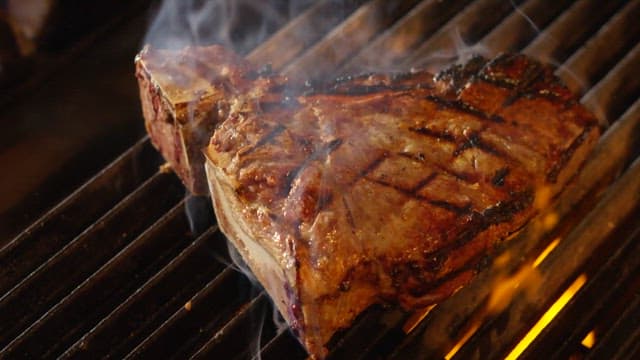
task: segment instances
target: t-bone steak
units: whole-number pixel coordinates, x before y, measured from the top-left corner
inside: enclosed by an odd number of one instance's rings
[[[374,75],[348,78],[306,89],[295,96],[273,94],[241,100],[217,128],[206,151],[206,171],[217,218],[221,228],[245,260],[313,357],[322,358],[326,353],[325,345],[336,331],[345,328],[367,307],[376,303],[396,303],[410,310],[443,300],[471,280],[497,244],[521,228],[538,211],[533,204],[537,193],[554,198],[576,173],[599,137],[600,130],[595,119],[553,75],[552,69],[522,55],[503,55],[489,61],[477,58],[433,76],[425,72],[394,75]]]

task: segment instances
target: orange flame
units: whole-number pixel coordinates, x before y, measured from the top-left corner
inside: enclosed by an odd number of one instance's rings
[[[589,349],[590,349],[594,346],[596,341],[596,337],[595,330],[593,330],[589,332],[581,342],[582,345]]]
[[[460,349],[478,329],[484,318],[488,315],[497,313],[505,309],[510,303],[515,294],[520,291],[525,291],[525,294],[534,294],[541,282],[540,275],[537,268],[543,261],[557,246],[560,242],[561,238],[556,238],[543,250],[533,262],[522,266],[515,274],[502,276],[498,278],[488,299],[486,307],[477,314],[470,322],[468,328],[451,349],[444,358],[448,360],[454,357]],[[505,252],[494,260],[493,267],[499,269],[504,268],[511,260],[511,256],[509,252]]]
[[[476,322],[472,324],[472,325],[465,333],[463,336],[445,356],[445,360],[450,360],[478,329],[480,325],[480,322]]]
[[[540,333],[557,315],[583,286],[587,282],[587,277],[585,274],[581,274],[563,293],[549,308],[523,338],[505,358],[507,360],[516,360],[522,353]]]

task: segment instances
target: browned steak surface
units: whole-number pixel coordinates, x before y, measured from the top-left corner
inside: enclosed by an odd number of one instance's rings
[[[517,230],[536,213],[533,200],[541,187],[553,198],[577,170],[600,135],[596,121],[554,77],[551,69],[521,55],[504,56],[488,61],[476,58],[464,66],[454,67],[434,77],[424,72],[392,76],[382,75],[344,79],[293,98],[273,94],[243,101],[216,130],[207,151],[207,173],[220,226],[238,249],[313,356],[323,357],[325,344],[336,330],[346,327],[366,307],[377,302],[399,303],[406,308],[420,307],[443,299],[468,282],[495,245]]]

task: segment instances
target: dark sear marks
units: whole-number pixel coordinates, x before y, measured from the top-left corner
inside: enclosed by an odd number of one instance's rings
[[[425,127],[409,127],[408,130],[419,134],[431,137],[435,139],[450,142],[456,142],[456,138],[451,134],[444,132],[439,132],[435,130]]]
[[[442,164],[435,162],[429,162],[427,157],[422,153],[413,154],[413,153],[402,152],[397,155],[413,159],[424,162],[428,162],[439,170],[456,178],[459,180],[469,183],[473,182],[472,181],[472,177],[467,173],[458,172],[451,169]]]
[[[438,176],[438,172],[433,172],[428,176],[422,180],[421,180],[410,190],[412,193],[416,193],[421,189],[426,186],[430,183]]]
[[[468,135],[465,141],[454,151],[453,156],[459,156],[463,152],[468,149],[473,148],[478,148],[484,151],[497,157],[504,158],[508,157],[503,153],[496,149],[491,145],[481,139],[479,132],[473,132]]]
[[[474,238],[480,232],[492,225],[496,225],[511,220],[513,216],[528,206],[532,204],[533,200],[533,191],[525,191],[514,195],[514,200],[503,202],[499,202],[494,206],[482,212],[472,211],[469,209],[463,213],[469,216],[468,226],[467,230],[460,233],[450,244],[435,251],[424,254],[424,258],[435,257],[446,258],[449,253],[456,248],[463,246]]]
[[[452,143],[457,143],[457,147],[452,154],[455,157],[459,156],[466,150],[472,148],[478,148],[489,154],[505,159],[511,159],[508,155],[497,149],[489,143],[485,141],[481,138],[481,131],[475,131],[471,132],[462,139],[458,139],[454,136],[445,132],[439,132],[435,130],[424,127],[416,128],[410,126],[409,131],[422,135],[430,137],[435,139]]]
[[[508,167],[503,167],[496,172],[491,181],[491,183],[495,186],[500,187],[504,186],[506,176],[509,174],[510,170]]]
[[[394,85],[390,86],[384,85],[361,85],[359,86],[354,86],[344,90],[336,89],[331,91],[331,93],[347,96],[359,96],[372,94],[377,93],[384,91],[399,92],[404,92],[416,89],[414,85]]]
[[[322,162],[326,157],[338,148],[342,144],[343,140],[341,139],[335,139],[326,143],[319,147],[305,159],[299,167],[295,169],[286,176],[285,187],[284,193],[290,194],[293,184],[295,180],[302,171],[314,161],[318,161]]]
[[[439,276],[435,281],[425,281],[424,271],[433,274],[441,273],[442,266],[451,254],[471,241],[481,232],[485,230],[490,226],[511,220],[514,214],[531,205],[533,198],[532,192],[524,192],[517,195],[515,200],[509,202],[499,203],[493,208],[483,213],[467,211],[468,221],[467,230],[459,234],[456,239],[448,245],[433,252],[423,254],[424,261],[419,263],[414,261],[408,263],[402,262],[389,265],[391,270],[389,272],[393,279],[393,285],[399,287],[406,283],[408,277],[417,277],[423,280],[419,286],[410,290],[413,296],[419,297],[436,289],[460,275],[468,271],[477,272],[487,265],[487,255],[484,251],[480,251],[467,260],[462,266]],[[382,263],[388,263],[387,259],[383,257],[378,260]]]
[[[433,252],[422,255],[426,260],[436,258],[442,263],[455,249],[462,247],[472,240],[479,233],[485,230],[490,226],[499,224],[511,220],[515,214],[521,211],[532,204],[533,200],[533,191],[526,191],[516,195],[514,200],[507,202],[501,202],[481,213],[474,211],[468,213],[470,217],[467,230],[458,235],[455,241],[448,245]],[[472,267],[472,261],[467,263],[468,268]],[[433,271],[438,271],[441,269],[437,268]],[[514,229],[514,233],[519,229]]]
[[[443,97],[433,95],[429,95],[424,98],[435,103],[443,108],[452,109],[469,114],[487,120],[498,123],[504,123],[505,121],[501,116],[494,114],[489,114],[482,111],[465,102],[458,100],[449,100]]]
[[[372,73],[353,76],[350,75],[341,77],[329,82],[313,81],[307,81],[299,93],[302,96],[307,96],[327,94],[333,94],[349,96],[359,96],[388,91],[396,92],[407,91],[414,91],[418,89],[433,89],[433,83],[432,75],[425,72],[420,72],[416,73],[410,72],[403,73],[383,74],[376,74]]]
[[[489,61],[481,57],[475,57],[466,64],[454,66],[436,75],[436,80],[448,83],[452,91],[457,94],[463,91],[465,86],[476,81],[481,81],[491,85],[511,91],[511,95],[505,99],[501,106],[508,107],[521,98],[531,99],[542,98],[555,102],[572,105],[575,101],[570,99],[564,87],[546,66],[536,62],[527,61],[523,56],[515,54],[503,54]],[[564,90],[559,92],[556,90]]]
[[[424,201],[428,203],[433,206],[441,208],[449,211],[459,216],[469,213],[471,204],[463,207],[458,206],[446,201],[442,200],[436,200],[423,196],[419,194],[415,191],[404,189],[392,183],[383,181],[378,179],[368,179],[368,180],[376,183],[383,186],[391,188],[409,197],[420,201]],[[424,180],[430,181],[436,176],[431,176]]]
[[[485,59],[479,56],[475,56],[464,65],[455,65],[439,73],[435,77],[436,81],[443,83],[449,86],[455,93],[459,93],[460,90],[464,88],[468,81],[476,76],[480,73],[487,62]]]
[[[345,186],[348,188],[352,187],[354,184],[366,176],[377,168],[389,155],[388,153],[384,152],[382,155],[374,159],[371,163],[366,166],[360,171],[358,172],[358,176],[354,177],[354,179],[349,183]]]
[[[512,91],[511,95],[503,101],[502,107],[508,107],[518,100],[522,98],[532,99],[538,97],[557,102],[567,103],[567,96],[553,91],[553,87],[562,87],[558,81],[544,65],[536,62],[523,61],[522,56],[517,55],[503,54],[488,62],[478,74],[472,79],[482,81],[498,87],[506,88]],[[498,70],[506,66],[521,70],[518,74],[508,74]],[[541,84],[554,85],[552,86],[538,86]],[[518,62],[522,63],[525,66],[518,66]]]
[[[350,207],[349,207],[348,203],[344,197],[342,197],[342,199],[343,205],[346,211],[347,219],[350,226],[351,232],[355,235],[356,228],[355,221],[353,217],[353,214]]]
[[[534,85],[539,82],[543,80],[544,73],[541,65],[537,63],[529,63],[526,67],[521,78],[513,90],[512,95],[502,102],[502,107],[506,107],[512,104],[520,98],[526,96],[530,96],[537,93],[534,89]]]
[[[259,148],[270,143],[279,135],[286,129],[282,124],[278,124],[268,133],[256,143],[256,145],[246,150],[242,155],[248,155],[255,151]]]

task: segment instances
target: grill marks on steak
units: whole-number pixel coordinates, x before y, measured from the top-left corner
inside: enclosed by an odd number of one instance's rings
[[[456,66],[434,77],[424,72],[399,75],[373,75],[338,80],[334,83],[309,88],[294,100],[280,94],[280,104],[248,100],[215,131],[208,149],[208,174],[221,227],[236,244],[287,320],[294,326],[312,355],[323,356],[323,346],[335,331],[348,325],[366,307],[381,300],[397,302],[410,309],[442,300],[470,280],[495,244],[517,230],[537,212],[532,205],[537,187],[546,186],[554,197],[578,169],[599,135],[595,120],[553,76],[551,69],[520,55],[505,55],[490,61],[476,58],[464,66]],[[246,238],[254,239],[275,262],[266,264],[253,255]],[[275,272],[285,284],[267,280]],[[232,217],[241,218],[239,225]]]

